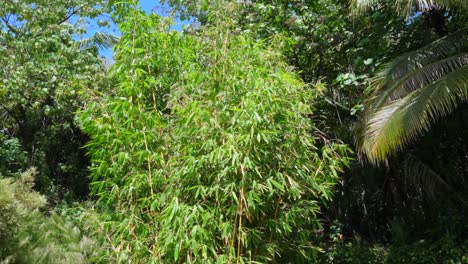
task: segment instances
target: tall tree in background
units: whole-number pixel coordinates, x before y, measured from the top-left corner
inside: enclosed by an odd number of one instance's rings
[[[102,0],[87,0],[73,1],[63,0],[41,1],[19,1],[7,0],[0,3],[0,88],[0,125],[4,140],[18,139],[27,158],[20,167],[15,162],[10,163],[23,170],[30,166],[39,167],[38,186],[43,191],[63,194],[68,191],[82,197],[87,193],[88,160],[82,147],[88,138],[75,126],[73,119],[76,110],[80,108],[85,88],[97,89],[105,71],[97,53],[96,44],[103,44],[110,41],[99,35],[88,40],[79,42],[75,40],[86,31],[83,23],[89,18],[95,18],[103,11]]]

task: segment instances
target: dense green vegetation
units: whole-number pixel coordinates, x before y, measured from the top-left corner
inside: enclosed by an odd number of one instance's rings
[[[0,130],[0,263],[468,263],[468,105],[468,7],[465,0],[414,1],[282,0],[277,1],[167,0],[175,15],[196,21],[181,31],[170,30],[171,20],[140,10],[138,1],[64,0],[40,1],[6,1],[0,2]],[[116,24],[121,34],[119,38],[104,33],[86,34],[85,23],[93,18],[101,26],[109,25],[107,18]],[[99,49],[113,47],[112,64],[99,57]]]
[[[3,22],[0,34],[1,73],[0,93],[3,137],[18,140],[23,151],[27,152],[26,159],[5,163],[4,167],[14,166],[13,170],[24,170],[31,166],[38,168],[37,188],[57,202],[68,194],[80,198],[85,198],[88,192],[88,181],[83,181],[89,173],[87,167],[89,161],[81,147],[87,140],[87,136],[83,134],[73,121],[75,113],[83,104],[82,94],[86,89],[99,90],[103,89],[104,84],[100,85],[104,69],[95,48],[81,48],[80,42],[74,41],[74,37],[84,33],[79,23],[75,26],[67,22],[72,16],[87,17],[94,17],[102,11],[93,7],[99,1],[73,1],[56,0],[52,1],[19,1],[3,1],[0,5],[0,16]],[[3,158],[13,159],[15,155],[6,154]]]

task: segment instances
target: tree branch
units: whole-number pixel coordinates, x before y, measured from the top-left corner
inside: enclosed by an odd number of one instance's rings
[[[17,124],[21,126],[22,124],[21,119],[20,121],[18,117],[16,117],[16,116],[11,110],[2,104],[0,104],[0,107],[4,109],[7,113],[10,116],[15,120]]]
[[[74,15],[75,15],[82,9],[87,5],[83,5],[81,6],[76,9],[73,8],[71,12],[63,19],[56,24],[59,25],[60,25],[64,23],[68,20]]]
[[[72,10],[66,17],[61,20],[56,24],[57,26],[62,24],[66,22],[68,20],[74,15],[75,15],[82,9],[87,5],[83,5],[74,10],[72,7]],[[42,32],[39,33],[34,36],[35,37],[39,37],[44,33]]]
[[[0,18],[5,24],[8,28],[8,29],[17,35],[21,35],[21,32],[15,27],[11,25],[6,17],[2,16]]]

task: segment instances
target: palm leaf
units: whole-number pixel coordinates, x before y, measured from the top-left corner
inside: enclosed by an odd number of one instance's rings
[[[370,88],[371,94],[365,103],[365,110],[356,128],[356,143],[360,153],[366,155],[370,162],[377,163],[384,160],[388,155],[401,148],[429,128],[431,123],[448,114],[460,103],[468,100],[468,40],[465,33],[457,33],[411,53],[401,56],[389,64],[372,82]]]
[[[458,11],[462,13],[464,12],[461,10],[468,10],[468,1],[464,0],[395,0],[394,6],[397,12],[406,14],[407,18],[416,10],[423,10],[431,6],[442,6],[448,9]],[[367,11],[378,7],[384,1],[380,0],[350,0],[351,13],[356,16],[361,15]]]
[[[96,32],[92,37],[80,40],[78,43],[80,49],[87,49],[92,47],[96,47],[99,49],[105,49],[110,48],[116,44],[118,42],[119,38],[116,36],[107,33],[101,32]]]
[[[441,175],[436,172],[427,164],[422,161],[417,157],[411,154],[407,154],[404,161],[402,165],[403,170],[403,174],[406,182],[414,186],[421,188],[424,193],[431,199],[436,199],[436,191],[446,191],[453,192],[453,190],[447,182],[443,179]]]
[[[406,183],[411,185],[420,189],[425,196],[431,200],[428,201],[437,201],[438,198],[437,195],[440,192],[444,192],[448,194],[457,202],[467,207],[465,200],[461,194],[456,191],[450,183],[446,181],[442,175],[433,170],[428,164],[424,162],[416,156],[411,154],[406,154],[402,165],[404,178]],[[459,184],[463,184],[463,180],[456,183]],[[454,175],[453,175],[448,176],[453,179]]]

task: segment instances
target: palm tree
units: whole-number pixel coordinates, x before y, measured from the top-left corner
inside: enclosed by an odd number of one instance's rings
[[[105,32],[96,32],[94,35],[88,38],[82,39],[78,41],[78,44],[81,49],[95,48],[100,49],[108,49],[113,47],[119,41],[119,37],[116,36]]]
[[[434,6],[438,6],[457,11],[463,14],[464,11],[468,10],[468,1],[464,0],[395,0],[394,5],[397,11],[401,13],[405,13],[408,17],[414,10],[423,10],[429,7]],[[351,11],[353,15],[359,15],[370,9],[378,7],[379,3],[384,2],[384,0],[351,0]]]
[[[368,91],[368,97],[364,104],[365,108],[355,129],[355,138],[358,151],[362,156],[366,156],[371,163],[378,163],[384,160],[395,151],[401,149],[408,143],[429,129],[431,123],[452,112],[460,103],[468,101],[468,31],[461,29],[459,31],[438,40],[418,50],[400,56],[386,65],[371,82]],[[448,8],[468,8],[468,1],[462,0],[441,0],[436,3]],[[361,12],[377,1],[367,0],[353,0],[355,12]],[[405,3],[408,8],[412,8],[412,0],[398,0],[397,8]],[[430,0],[418,0],[416,6],[421,7],[436,2]]]
[[[468,40],[466,31],[460,31],[432,43],[420,49],[401,56],[391,62],[375,77],[370,86],[370,94],[365,103],[365,110],[356,128],[356,142],[360,153],[365,154],[371,162],[376,163],[384,160],[389,154],[399,149],[429,128],[431,123],[452,112],[457,105],[468,100]]]

